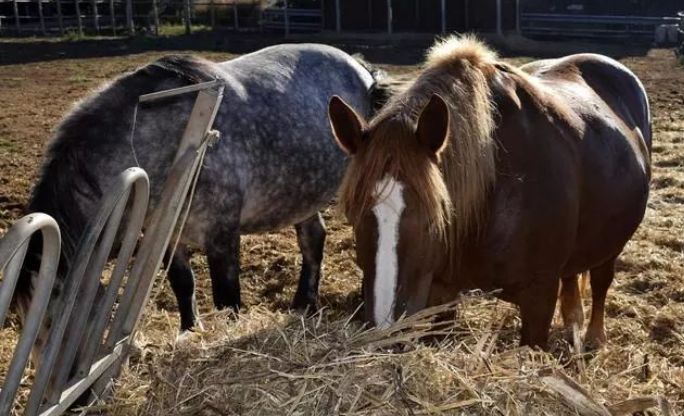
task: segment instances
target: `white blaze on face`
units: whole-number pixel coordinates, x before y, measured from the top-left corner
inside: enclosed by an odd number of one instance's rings
[[[373,314],[376,325],[381,328],[386,328],[394,321],[393,314],[398,274],[398,263],[397,248],[399,236],[399,227],[401,215],[405,207],[403,195],[403,184],[388,176],[376,184],[375,195],[378,202],[372,209],[377,221],[378,233],[377,251],[375,262],[376,272],[373,290],[374,296],[374,307]]]

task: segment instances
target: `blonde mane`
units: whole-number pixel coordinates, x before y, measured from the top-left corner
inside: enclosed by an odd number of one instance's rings
[[[375,184],[388,174],[397,177],[416,194],[421,206],[417,208],[430,219],[433,230],[447,239],[450,244],[459,244],[467,233],[478,229],[483,216],[486,196],[495,179],[495,144],[491,137],[494,125],[488,76],[494,73],[496,54],[475,38],[468,36],[458,37],[452,36],[437,42],[428,52],[425,68],[414,82],[402,93],[392,98],[367,129],[370,136],[352,161],[341,188],[340,201],[348,218],[356,224],[372,205]],[[415,128],[420,112],[435,92],[448,103],[450,115],[449,135],[438,166],[434,163],[416,139]]]

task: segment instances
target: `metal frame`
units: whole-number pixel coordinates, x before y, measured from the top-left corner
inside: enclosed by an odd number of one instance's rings
[[[152,104],[161,98],[196,92],[197,98],[156,208],[146,216],[150,190],[147,174],[140,168],[130,168],[121,173],[105,196],[98,211],[81,240],[65,280],[65,286],[61,296],[48,305],[59,262],[60,248],[59,230],[55,221],[45,214],[33,214],[19,221],[0,242],[0,266],[4,267],[4,279],[0,288],[0,325],[4,319],[22,267],[30,236],[39,229],[43,232],[44,244],[38,284],[22,334],[0,395],[0,414],[7,414],[13,403],[22,376],[48,306],[55,318],[42,353],[25,410],[26,415],[56,416],[62,414],[90,389],[92,398],[103,398],[113,377],[117,375],[126,357],[164,256],[193,183],[201,168],[201,162],[209,142],[208,136],[222,98],[223,84],[216,81],[141,96],[139,101]],[[121,243],[108,284],[104,286],[100,280],[126,212],[126,224],[121,235]],[[149,219],[142,240],[137,244],[147,217]],[[135,253],[129,273],[128,267]]]
[[[37,213],[25,217],[16,222],[13,226],[0,241],[0,268],[3,272],[3,280],[0,285],[0,327],[3,326],[23,263],[31,236],[39,231],[43,237],[42,258],[37,279],[37,287],[33,295],[29,310],[25,318],[23,331],[16,347],[0,393],[0,414],[7,415],[11,409],[32,349],[38,335],[50,298],[58,267],[61,249],[60,231],[56,221],[49,216],[41,213]]]

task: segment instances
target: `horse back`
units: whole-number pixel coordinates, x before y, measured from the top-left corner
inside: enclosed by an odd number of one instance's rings
[[[559,59],[535,61],[520,68],[524,71],[546,82],[551,87],[569,84],[573,86],[569,89],[561,90],[560,96],[580,113],[586,114],[591,112],[581,108],[586,102],[575,102],[575,95],[581,94],[583,90],[589,90],[608,106],[613,113],[631,130],[639,129],[645,146],[645,153],[650,155],[652,141],[651,120],[650,108],[646,91],[642,83],[634,73],[622,64],[606,56],[586,53],[573,55]],[[595,113],[598,107],[593,106]]]

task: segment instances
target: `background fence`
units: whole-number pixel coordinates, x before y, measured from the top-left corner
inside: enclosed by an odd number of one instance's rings
[[[22,35],[31,34],[53,35],[66,33],[104,35],[118,35],[126,33],[145,32],[159,33],[160,25],[183,25],[188,33],[195,27],[227,27],[237,29],[258,28],[263,10],[268,9],[268,3],[263,0],[0,0],[0,34]]]
[[[677,42],[681,17],[657,17],[623,16],[582,15],[536,13],[522,13],[521,18],[521,30],[524,35],[538,37],[576,38],[589,39],[639,39],[673,44]]]

